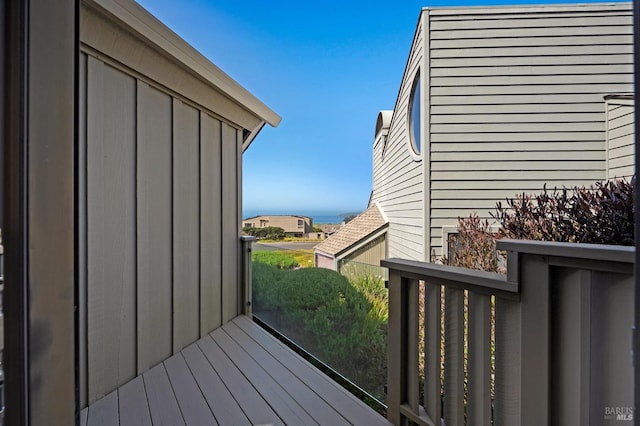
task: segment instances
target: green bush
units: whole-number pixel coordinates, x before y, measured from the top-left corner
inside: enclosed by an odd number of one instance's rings
[[[284,271],[272,265],[260,262],[253,262],[252,267],[252,288],[253,292],[252,297],[253,311],[267,311],[275,309],[279,307],[278,294],[278,284]]]
[[[274,266],[280,269],[291,269],[299,266],[297,260],[292,256],[282,252],[278,251],[255,251],[255,249],[252,253],[252,262],[258,262]]]
[[[371,308],[368,314],[385,325],[388,319],[388,290],[385,285],[385,281],[381,276],[370,273],[365,274],[353,275],[349,280],[353,286],[355,288],[364,294],[371,304]]]
[[[294,270],[283,270],[271,265],[253,262],[254,312],[260,317],[259,310],[267,310],[275,328],[340,373],[379,398],[383,398],[383,386],[386,381],[386,319],[372,312],[372,304],[364,293],[352,285],[345,277],[334,271],[317,268],[309,268]]]
[[[264,227],[260,228],[248,227],[243,228],[243,232],[248,235],[254,236],[259,239],[281,240],[285,238],[286,234],[284,229],[280,227]]]

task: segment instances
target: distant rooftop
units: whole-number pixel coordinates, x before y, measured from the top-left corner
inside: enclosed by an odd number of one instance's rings
[[[374,204],[362,213],[343,226],[336,232],[324,241],[315,247],[316,250],[334,256],[348,249],[359,242],[366,237],[386,226],[387,223],[378,206]]]
[[[250,218],[243,219],[243,221],[249,220],[261,217],[293,217],[305,219],[311,219],[311,217],[300,215],[296,215],[276,214],[261,214],[263,215],[259,215],[248,217]]]

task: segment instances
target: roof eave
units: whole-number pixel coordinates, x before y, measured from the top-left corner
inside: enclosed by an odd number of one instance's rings
[[[241,105],[249,112],[273,127],[277,127],[281,121],[281,117],[180,37],[141,6],[132,1],[124,0],[82,0],[87,4],[105,11],[122,21],[129,29],[148,41],[167,55],[187,65],[198,77]],[[264,124],[258,126],[257,132],[253,129],[254,137]]]

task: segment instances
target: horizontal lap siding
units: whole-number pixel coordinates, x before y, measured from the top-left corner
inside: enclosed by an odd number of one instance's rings
[[[387,236],[388,257],[397,257],[420,260],[425,260],[424,235],[424,178],[423,161],[416,161],[409,141],[407,112],[414,78],[423,60],[423,38],[422,23],[419,23],[401,86],[387,137],[375,145],[374,152],[373,201],[377,201],[388,219],[390,224]]]
[[[635,173],[634,116],[634,105],[633,100],[619,101],[613,99],[607,103],[607,179],[620,178],[629,178]]]
[[[633,88],[632,17],[630,5],[618,4],[602,6],[569,6],[565,7],[440,9],[428,11],[430,88],[430,214],[431,248],[439,255],[442,251],[442,226],[456,226],[458,216],[468,216],[472,211],[489,218],[496,202],[523,192],[540,192],[545,182],[548,188],[589,184],[606,178],[605,143],[606,132],[604,95],[631,92]]]
[[[85,332],[81,340],[81,405],[91,403],[155,365],[238,314],[237,295],[239,263],[239,208],[241,137],[237,128],[212,116],[195,104],[124,72],[120,66],[83,54],[81,86],[86,127],[80,139],[81,182],[87,182],[79,197],[82,228],[79,244],[87,266],[82,268],[80,284],[87,301],[86,310],[81,311],[80,321]]]

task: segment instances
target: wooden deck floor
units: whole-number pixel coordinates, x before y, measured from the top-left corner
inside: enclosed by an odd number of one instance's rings
[[[81,426],[132,425],[284,425],[389,425],[384,418],[270,335],[246,317],[239,317],[225,325],[86,408],[81,412]]]

